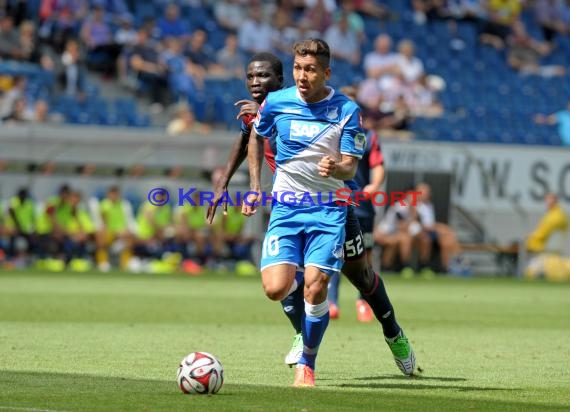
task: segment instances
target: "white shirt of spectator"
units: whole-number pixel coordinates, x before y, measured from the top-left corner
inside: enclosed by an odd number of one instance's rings
[[[424,68],[423,64],[420,59],[415,56],[409,59],[402,55],[398,55],[397,62],[400,68],[400,70],[404,79],[407,83],[412,83],[417,81],[422,76],[424,72]]]
[[[273,49],[272,44],[273,34],[273,30],[266,22],[258,23],[248,18],[244,23],[239,30],[238,35],[238,43],[241,50],[248,52],[262,52],[267,51],[271,52]]]
[[[422,226],[426,229],[430,230],[434,228],[435,222],[435,213],[433,203],[419,202],[417,203],[416,210]]]
[[[386,234],[395,234],[398,230],[398,220],[397,213],[405,220],[410,220],[410,214],[409,207],[402,205],[399,202],[391,206],[387,209],[385,214],[381,220],[379,224],[379,229],[381,233]]]
[[[389,52],[391,53],[382,54],[375,52],[370,52],[365,55],[363,65],[366,72],[372,69],[379,68],[383,68],[392,65],[398,64],[398,54]]]

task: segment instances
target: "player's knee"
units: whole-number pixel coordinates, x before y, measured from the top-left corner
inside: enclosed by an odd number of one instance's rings
[[[280,301],[284,299],[287,295],[287,291],[284,287],[274,284],[265,284],[263,285],[265,294],[270,300],[276,301]]]

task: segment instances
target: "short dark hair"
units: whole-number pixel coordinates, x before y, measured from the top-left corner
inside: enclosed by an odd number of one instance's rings
[[[59,195],[66,195],[71,193],[71,187],[66,183],[61,185],[58,191]]]
[[[253,55],[250,59],[248,64],[253,63],[251,62],[265,61],[269,62],[275,74],[281,78],[283,78],[283,65],[281,60],[277,56],[272,53],[268,52],[261,52]]]
[[[299,41],[294,44],[293,49],[294,54],[300,56],[304,56],[311,55],[316,57],[320,65],[324,68],[328,68],[330,65],[331,54],[329,45],[324,40],[316,38],[318,39],[308,39]]]

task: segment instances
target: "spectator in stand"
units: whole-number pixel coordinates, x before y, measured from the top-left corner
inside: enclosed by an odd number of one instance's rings
[[[210,76],[220,76],[223,72],[222,66],[218,65],[215,59],[215,51],[207,44],[207,32],[201,29],[198,29],[193,32],[189,43],[184,51],[185,56],[195,65],[203,68],[203,77]]]
[[[324,35],[324,39],[329,45],[331,49],[332,57],[346,62],[353,66],[360,64],[360,43],[357,33],[350,29],[347,14],[341,13],[338,17],[336,22],[327,29]]]
[[[28,82],[26,76],[16,76],[12,78],[12,84],[10,88],[5,92],[3,97],[1,101],[0,113],[0,117],[4,117],[9,115],[13,110],[15,101],[21,98],[25,98],[25,94]]]
[[[66,42],[64,51],[57,66],[58,76],[58,80],[66,95],[74,97],[81,97],[85,91],[86,79],[87,76],[85,64],[83,60],[78,42],[71,39]]]
[[[312,23],[310,19],[304,17],[299,21],[297,25],[298,29],[298,33],[299,39],[317,38],[321,38],[321,33],[314,28],[313,29]]]
[[[21,97],[14,101],[12,109],[9,114],[1,119],[3,124],[11,124],[24,123],[30,121],[30,113],[27,106],[27,102],[25,97]]]
[[[361,44],[366,41],[365,26],[364,20],[360,14],[356,10],[357,5],[355,1],[351,0],[341,0],[340,5],[341,9],[335,13],[335,18],[338,18],[339,15],[344,14],[347,16],[349,28],[353,32],[357,35],[358,39]]]
[[[62,122],[63,118],[59,115],[50,115],[49,111],[49,107],[48,103],[44,100],[37,100],[34,105],[34,109],[30,114],[29,120],[34,123]]]
[[[119,26],[114,35],[115,43],[122,47],[129,46],[133,46],[137,44],[138,38],[137,32],[133,26],[133,17],[129,13],[120,14],[117,19]]]
[[[19,48],[18,35],[17,31],[15,30],[12,16],[8,15],[3,15],[5,16],[0,17],[0,59],[19,59],[21,56],[21,52]]]
[[[21,22],[25,20],[28,15],[30,14],[31,10],[28,10],[28,0],[2,0],[0,3],[0,12],[4,12],[8,15],[13,16],[15,26],[19,26]]]
[[[563,2],[559,0],[537,0],[534,4],[535,19],[542,31],[544,39],[547,43],[552,44],[554,39],[557,34],[563,35],[569,33],[570,27],[564,20],[565,11]]]
[[[115,43],[112,31],[110,26],[104,19],[104,11],[101,6],[95,5],[81,27],[80,38],[87,48],[87,53],[86,58],[87,64],[95,70],[100,70],[107,74],[113,73],[116,66],[116,60],[121,50],[121,46]]]
[[[343,0],[347,3],[351,3],[356,11],[361,14],[364,15],[379,19],[387,19],[390,15],[390,11],[387,6],[376,0]]]
[[[173,37],[165,39],[165,50],[161,53],[160,58],[161,63],[167,70],[168,82],[169,88],[176,101],[181,101],[192,102],[198,90],[203,87],[206,74],[206,70],[203,66],[194,63],[183,54],[182,43],[180,39]]]
[[[508,36],[511,32],[512,26],[519,18],[522,9],[521,0],[489,0],[486,7],[487,15],[487,19],[483,26],[480,36],[480,41],[484,44],[490,45],[497,49],[503,49]]]
[[[273,20],[273,25],[272,46],[276,52],[289,56],[292,44],[293,44],[300,39],[299,30],[292,21],[290,13],[286,8],[282,7],[276,11]]]
[[[413,87],[420,79],[424,74],[424,66],[420,59],[414,55],[415,51],[414,43],[410,40],[404,39],[399,43],[398,48],[399,52],[397,60],[401,78],[406,86]]]
[[[428,19],[442,18],[445,13],[445,0],[412,0],[412,7],[414,11],[414,22],[419,25],[425,24]]]
[[[558,65],[541,65],[539,60],[551,53],[551,47],[548,43],[539,41],[531,37],[527,32],[522,22],[518,21],[513,24],[511,35],[508,36],[507,41],[509,48],[507,57],[509,66],[523,74],[541,75],[545,77],[560,76],[564,76],[566,73],[565,67]]]
[[[27,20],[22,22],[19,28],[19,36],[18,47],[20,55],[20,59],[32,63],[39,64],[45,71],[52,71],[54,68],[54,63],[51,57],[42,48],[39,44],[36,34],[36,25],[32,22]]]
[[[175,118],[171,120],[167,126],[167,135],[178,135],[194,133],[207,134],[211,132],[211,126],[196,121],[193,111],[185,104],[180,104],[177,108],[175,114]]]
[[[432,75],[430,76],[423,74],[417,83],[411,87],[406,88],[404,92],[404,100],[410,111],[410,114],[415,117],[437,117],[442,115],[444,110],[443,106],[437,97],[437,93],[445,88],[445,82],[441,77]]]
[[[245,75],[245,72],[243,68],[245,65],[245,59],[239,50],[237,36],[234,34],[228,34],[225,40],[225,44],[223,48],[216,53],[216,62],[221,67],[225,77],[242,79]]]
[[[445,7],[445,15],[457,20],[476,22],[477,23],[486,16],[482,0],[447,0]]]
[[[543,125],[553,125],[558,124],[558,133],[563,145],[570,147],[570,99],[567,104],[566,108],[559,111],[550,115],[546,116],[542,114],[537,114],[534,119],[535,123]]]
[[[174,3],[169,3],[166,7],[163,17],[159,19],[157,24],[161,40],[170,37],[182,38],[182,40],[187,40],[190,38],[191,30],[185,20],[180,17],[179,9],[178,5]]]
[[[224,29],[234,33],[237,33],[242,23],[246,20],[247,16],[246,3],[241,0],[220,0],[215,3],[213,11],[215,18],[219,26]]]
[[[142,86],[143,90],[148,90],[152,104],[158,109],[162,107],[167,101],[167,70],[160,62],[160,57],[158,52],[149,41],[149,35],[146,29],[140,29],[138,32],[138,40],[137,45],[133,48],[129,63],[130,69],[134,72]]]
[[[311,27],[320,33],[324,33],[333,22],[333,15],[337,9],[336,0],[305,0],[305,10],[302,17],[308,19],[311,23]]]
[[[89,0],[41,0],[40,15],[40,22],[39,35],[42,40],[54,46],[57,52],[61,52],[68,39],[75,38],[81,27],[81,23],[85,18],[89,10]]]
[[[238,42],[241,50],[247,53],[253,53],[265,51],[272,51],[272,38],[273,30],[262,18],[262,11],[258,8],[251,8],[249,11],[249,17],[240,26],[238,32]]]
[[[396,54],[391,51],[392,45],[392,40],[390,36],[386,34],[379,34],[374,41],[374,50],[365,55],[363,64],[367,79],[376,79],[380,81],[386,76],[390,77],[398,74],[397,54]]]

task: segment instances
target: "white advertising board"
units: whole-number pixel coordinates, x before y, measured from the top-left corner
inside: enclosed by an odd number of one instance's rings
[[[442,144],[415,142],[404,143],[384,141],[382,146],[388,170],[442,171],[451,172],[454,177],[452,187],[452,202],[473,211],[492,210],[513,210],[513,206],[529,212],[544,211],[543,197],[547,192],[555,192],[565,206],[570,208],[570,149],[561,147],[552,148],[535,146],[495,145],[467,145],[450,143]]]

